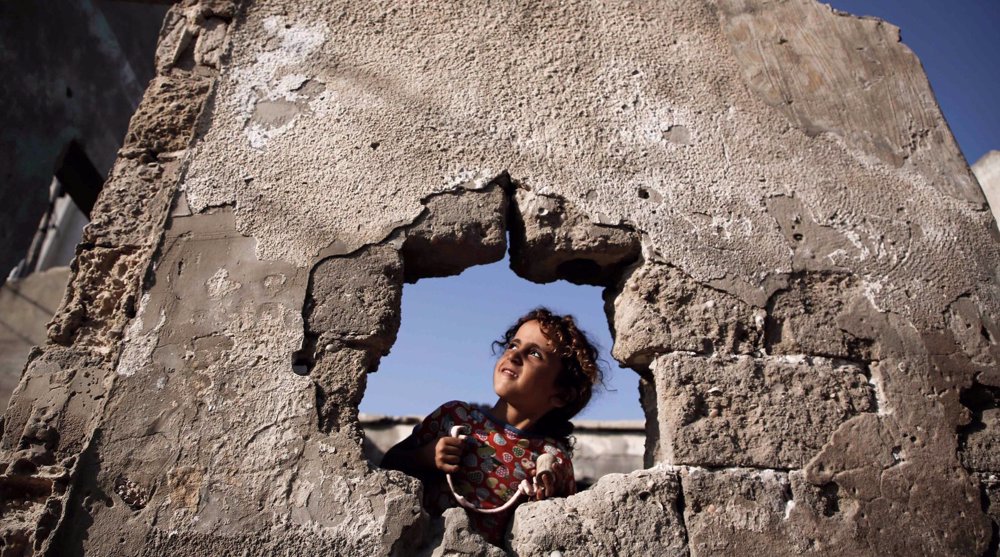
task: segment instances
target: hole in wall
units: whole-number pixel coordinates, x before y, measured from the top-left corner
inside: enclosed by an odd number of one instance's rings
[[[404,286],[400,330],[389,355],[381,359],[377,372],[368,375],[365,395],[360,406],[360,420],[365,433],[365,452],[372,464],[378,466],[385,451],[410,434],[420,420],[444,402],[458,400],[492,407],[497,398],[492,389],[492,373],[496,358],[491,345],[518,317],[543,304],[559,314],[572,313],[580,326],[599,345],[607,387],[596,390],[590,405],[574,418],[576,443],[573,459],[578,488],[584,489],[606,473],[629,472],[642,468],[645,439],[645,417],[639,402],[637,373],[622,367],[609,355],[612,343],[600,287],[574,285],[562,280],[543,285],[530,282],[512,273],[507,258],[495,264],[471,267],[457,277],[424,279]]]

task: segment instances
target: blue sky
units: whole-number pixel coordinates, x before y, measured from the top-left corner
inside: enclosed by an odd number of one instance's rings
[[[423,280],[404,288],[401,330],[390,355],[383,359],[378,372],[370,375],[361,411],[374,414],[425,415],[442,402],[455,399],[492,404],[495,400],[491,380],[494,357],[490,345],[517,316],[540,304],[559,312],[572,313],[602,347],[608,370],[609,391],[601,392],[579,418],[609,420],[642,419],[635,372],[620,368],[610,356],[611,338],[604,313],[600,288],[571,285],[562,281],[546,285],[533,284],[514,275],[506,261],[472,268],[457,277]],[[873,15],[901,27],[902,39],[920,58],[948,123],[970,165],[990,149],[1000,149],[1000,32],[1000,0],[839,0],[829,3],[837,9],[861,15]]]
[[[900,27],[902,40],[920,59],[942,110],[969,164],[973,164],[988,151],[1000,148],[1000,93],[1000,0],[838,0],[828,3],[836,9],[860,15],[876,16]]]

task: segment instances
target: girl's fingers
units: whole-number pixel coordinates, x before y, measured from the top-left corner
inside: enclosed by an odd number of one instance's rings
[[[539,482],[536,491],[536,500],[542,500],[552,495],[554,491],[554,483],[552,475],[549,471],[545,473],[541,473],[538,477]]]
[[[449,473],[457,471],[460,460],[463,450],[463,439],[456,437],[443,437],[438,440],[435,458],[438,469],[444,472]]]
[[[552,474],[542,474],[542,480],[545,490],[546,496],[550,496],[554,491],[554,483]]]

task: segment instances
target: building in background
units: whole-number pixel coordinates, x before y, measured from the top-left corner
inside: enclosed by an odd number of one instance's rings
[[[164,4],[95,0],[61,0],[49,2],[16,1],[0,3],[0,65],[4,75],[0,86],[0,162],[0,408],[6,408],[8,397],[19,379],[32,346],[45,344],[45,328],[63,297],[74,253],[97,197],[124,138],[127,125],[153,75],[157,37],[168,7]]]
[[[602,476],[613,473],[629,473],[642,468],[645,445],[645,423],[641,421],[575,421],[573,456],[573,465],[578,488],[582,490],[589,487]],[[412,416],[402,417],[369,415],[361,414],[359,420],[365,434],[364,447],[365,456],[371,463],[378,465],[385,453],[394,445],[408,436],[420,421],[420,417]]]

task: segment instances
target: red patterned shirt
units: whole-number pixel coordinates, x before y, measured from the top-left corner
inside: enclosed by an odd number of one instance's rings
[[[544,452],[556,457],[553,468],[555,489],[554,496],[566,496],[577,492],[569,452],[564,444],[553,438],[535,435],[521,430],[465,402],[451,401],[440,406],[415,427],[412,435],[419,447],[449,434],[454,425],[467,426],[470,432],[466,440],[467,447],[461,459],[458,471],[451,475],[457,492],[477,507],[487,509],[499,507],[515,494],[521,481],[532,478],[536,459]],[[490,542],[498,544],[503,538],[508,523],[514,512],[513,508],[502,513],[488,514],[469,512],[471,522]],[[425,507],[434,514],[439,514],[449,507],[458,506],[442,473],[425,485]]]

